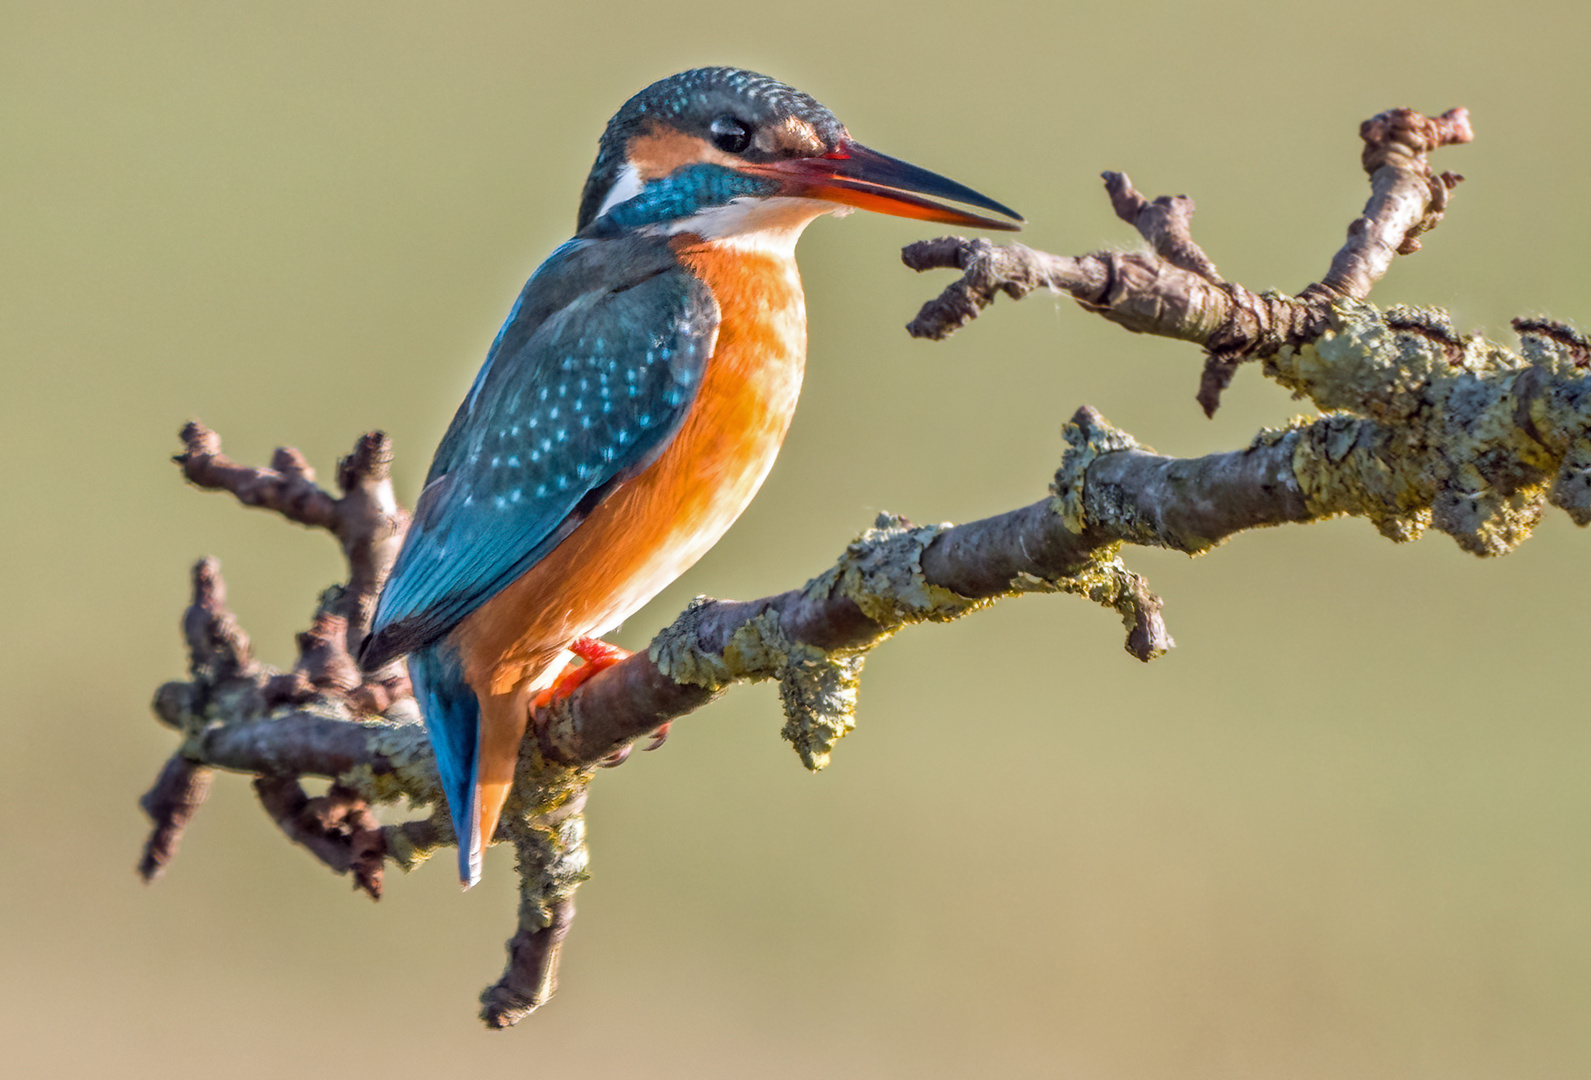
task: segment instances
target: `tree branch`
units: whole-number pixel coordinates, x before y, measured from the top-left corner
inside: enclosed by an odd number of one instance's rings
[[[1325,277],[1293,297],[1275,293],[1258,294],[1220,278],[1214,264],[1191,238],[1192,200],[1184,196],[1145,200],[1123,172],[1103,174],[1114,211],[1152,245],[1147,253],[1097,252],[1077,258],[1046,255],[1015,244],[1000,249],[986,241],[939,240],[910,245],[903,252],[904,264],[918,271],[951,267],[965,271],[963,278],[926,304],[907,328],[911,335],[940,340],[966,325],[1002,291],[1017,300],[1039,286],[1070,293],[1082,306],[1133,331],[1193,342],[1205,347],[1207,358],[1197,400],[1211,416],[1238,363],[1316,340],[1326,331],[1332,304],[1343,299],[1364,300],[1397,255],[1419,250],[1418,237],[1441,221],[1450,190],[1463,178],[1453,173],[1432,174],[1427,157],[1434,149],[1473,140],[1466,110],[1454,109],[1433,120],[1408,109],[1394,109],[1361,124],[1362,165],[1370,177],[1372,193],[1363,213],[1349,225],[1347,243],[1337,252]]]
[[[324,606],[327,615],[342,619],[348,649],[356,648],[368,628],[380,589],[397,556],[410,517],[396,502],[390,479],[393,447],[384,432],[372,432],[359,439],[350,455],[337,462],[337,481],[343,496],[336,498],[315,483],[315,472],[295,448],[278,448],[268,469],[239,467],[222,453],[219,436],[194,421],[182,429],[183,452],[174,458],[189,481],[202,488],[231,491],[243,504],[271,510],[296,523],[330,531],[338,539],[350,567],[350,578],[340,595]],[[327,656],[323,662],[341,664],[341,657]]]
[[[583,811],[594,770],[621,758],[633,741],[713,700],[736,681],[779,680],[786,736],[808,768],[822,768],[851,727],[865,654],[907,625],[956,619],[1006,597],[1033,592],[1076,592],[1121,614],[1130,654],[1147,662],[1173,646],[1156,595],[1118,557],[1124,544],[1200,553],[1239,531],[1347,514],[1368,518],[1388,537],[1406,541],[1433,525],[1476,554],[1501,554],[1521,542],[1548,503],[1591,523],[1591,344],[1570,328],[1540,320],[1517,323],[1523,354],[1454,331],[1442,312],[1375,309],[1362,301],[1396,254],[1408,254],[1440,219],[1457,176],[1431,173],[1426,158],[1435,148],[1471,138],[1462,109],[1432,120],[1398,109],[1363,125],[1372,195],[1324,278],[1294,297],[1253,293],[1225,280],[1191,237],[1192,200],[1141,197],[1123,174],[1105,174],[1112,205],[1150,244],[1149,252],[1068,257],[947,237],[910,246],[902,256],[912,268],[955,267],[964,273],[911,323],[913,335],[942,338],[975,318],[1000,292],[1017,299],[1039,286],[1070,292],[1085,308],[1133,330],[1198,343],[1207,354],[1199,401],[1211,412],[1240,361],[1259,359],[1266,375],[1328,413],[1258,434],[1247,448],[1186,460],[1156,455],[1085,406],[1064,429],[1067,448],[1045,498],[979,522],[920,526],[886,514],[805,586],[755,601],[697,600],[649,645],[531,717],[514,788],[495,839],[514,844],[520,881],[519,915],[504,976],[482,995],[482,1018],[494,1028],[511,1025],[548,1000],[587,864]],[[278,673],[252,661],[247,637],[229,612],[217,563],[199,562],[184,623],[191,677],[158,690],[154,710],[183,740],[143,804],[155,823],[139,872],[150,879],[165,869],[216,768],[254,774],[260,800],[288,835],[376,898],[384,859],[408,870],[454,839],[429,746],[401,669],[361,677],[352,660],[408,519],[392,497],[386,436],[365,435],[339,469],[340,498],[321,490],[299,454],[280,449],[267,470],[241,467],[222,456],[219,438],[196,423],[184,428],[181,466],[191,481],[336,535],[350,566],[348,583],[325,590],[292,672]],[[378,828],[369,808],[403,799],[429,815]],[[310,799],[298,781],[307,775],[332,779],[327,795]]]
[[[186,826],[208,795],[214,770],[198,764],[179,753],[168,759],[151,790],[142,797],[139,805],[154,823],[137,870],[146,883],[162,875],[176,854]]]

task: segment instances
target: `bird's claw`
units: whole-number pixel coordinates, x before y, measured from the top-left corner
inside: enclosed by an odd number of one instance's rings
[[[624,763],[633,751],[633,743],[628,743],[601,760],[598,764],[600,768],[615,768]]]
[[[634,742],[626,744],[599,762],[599,766],[605,768],[613,768],[623,764],[634,750]],[[666,722],[657,728],[653,733],[652,741],[642,749],[646,751],[655,750],[662,746],[667,739],[671,722]]]

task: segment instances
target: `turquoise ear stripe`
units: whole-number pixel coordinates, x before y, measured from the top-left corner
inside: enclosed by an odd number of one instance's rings
[[[726,205],[738,197],[764,198],[777,194],[778,182],[768,178],[748,175],[728,167],[711,163],[697,163],[678,169],[667,177],[648,183],[641,193],[615,206],[589,226],[581,236],[594,237],[617,235],[643,227],[686,218],[706,208]]]

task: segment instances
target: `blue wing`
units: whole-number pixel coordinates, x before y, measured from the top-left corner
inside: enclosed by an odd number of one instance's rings
[[[580,523],[610,487],[647,466],[682,425],[717,339],[718,309],[706,285],[682,268],[661,239],[574,240],[557,250],[529,280],[439,447],[402,550],[382,594],[361,660],[371,669],[436,640],[530,568]]]

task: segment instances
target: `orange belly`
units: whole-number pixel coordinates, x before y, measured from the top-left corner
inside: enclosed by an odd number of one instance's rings
[[[708,284],[720,307],[719,338],[681,431],[647,469],[613,490],[571,534],[535,566],[468,617],[451,633],[464,661],[466,679],[482,701],[480,784],[507,788],[526,723],[529,695],[551,683],[568,660],[567,646],[576,638],[603,634],[625,619],[696,562],[742,513],[768,473],[790,423],[799,392],[805,353],[805,304],[793,258],[763,252],[723,251],[689,237],[675,243],[681,262]],[[483,790],[482,804],[494,801]]]

